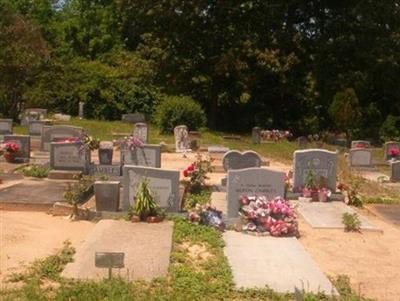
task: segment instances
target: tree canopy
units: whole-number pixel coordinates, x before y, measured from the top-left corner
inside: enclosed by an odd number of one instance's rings
[[[287,128],[299,134],[313,133],[324,130],[347,130],[344,116],[332,114],[332,110],[339,114],[342,110],[333,102],[342,94],[351,92],[351,97],[342,96],[345,106],[351,105],[345,101],[357,100],[358,124],[351,124],[355,136],[377,138],[380,134],[380,128],[388,116],[400,116],[400,0],[339,0],[335,1],[313,0],[272,0],[250,1],[182,0],[143,1],[133,0],[0,0],[0,113],[16,118],[23,107],[35,105],[74,114],[78,111],[77,102],[84,101],[90,109],[89,118],[120,119],[120,114],[137,110],[152,115],[155,105],[168,95],[186,95],[198,101],[206,112],[209,126],[216,129],[245,131],[253,126]]]

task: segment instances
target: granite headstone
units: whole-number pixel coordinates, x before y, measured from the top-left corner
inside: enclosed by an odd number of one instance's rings
[[[29,134],[29,135],[34,136],[40,136],[43,128],[47,123],[47,121],[41,120],[31,120],[28,122]]]
[[[8,135],[13,133],[13,120],[11,119],[0,119],[0,135]]]
[[[179,190],[179,171],[136,166],[128,165],[123,166],[123,198],[122,209],[127,210],[130,205],[134,205],[134,198],[135,198],[138,186],[143,179],[147,178],[149,182],[149,187],[160,207],[170,212],[178,212],[181,208]]]
[[[14,159],[16,163],[29,163],[30,159],[30,136],[28,135],[5,135],[4,138],[4,142],[12,142],[16,143],[19,147],[19,150],[15,155]]]
[[[351,147],[352,149],[357,148],[370,148],[371,146],[370,142],[366,140],[354,140],[352,141],[351,142]]]
[[[384,160],[387,161],[391,159],[395,158],[395,159],[399,157],[400,156],[393,156],[391,153],[392,150],[396,150],[400,151],[400,143],[395,141],[389,141],[384,144]]]
[[[146,123],[135,123],[134,125],[134,129],[133,136],[139,139],[144,143],[147,143],[148,139],[148,127]]]
[[[305,182],[305,179],[309,173],[311,169],[316,176],[317,180],[321,177],[325,178],[328,188],[333,191],[336,191],[336,181],[337,159],[337,153],[321,149],[310,149],[306,150],[298,150],[294,152],[294,176],[293,174],[294,182],[294,189],[295,191],[303,187]]]
[[[372,158],[372,151],[371,149],[363,148],[354,148],[349,151],[349,164],[351,168],[364,167],[371,168],[373,167]]]
[[[146,122],[145,115],[141,113],[131,113],[129,114],[123,114],[121,120],[125,122],[134,123],[142,123]]]
[[[252,132],[252,143],[255,144],[260,144],[261,142],[261,128],[259,127],[253,127]]]
[[[90,151],[86,149],[82,150],[80,148],[81,144],[73,142],[74,143],[66,142],[51,142],[50,145],[50,167],[55,170],[74,170],[81,171],[86,174],[88,173],[91,161],[91,155]]]
[[[139,147],[134,148],[133,150],[125,149],[121,149],[121,164],[125,165],[135,165],[159,168],[161,167],[161,145],[146,145],[146,144]]]
[[[256,152],[252,151],[247,151],[243,153],[233,150],[234,151],[229,151],[224,155],[222,160],[224,169],[226,171],[234,169],[234,170],[255,167],[260,167],[262,163],[262,159],[261,158]]]
[[[391,181],[394,182],[399,182],[400,180],[400,161],[394,161],[396,162],[391,162]]]
[[[177,153],[191,151],[190,146],[190,139],[187,126],[183,125],[179,125],[174,128],[175,144],[175,148]]]
[[[50,151],[50,143],[55,141],[58,139],[63,138],[80,137],[84,131],[83,128],[64,125],[59,125],[55,126],[43,126],[42,130],[41,139],[41,151]]]
[[[284,196],[284,184],[285,174],[286,173],[263,168],[246,168],[248,169],[234,170],[228,170],[227,189],[227,214],[228,218],[237,218],[240,206],[240,196],[250,196],[254,195],[265,196],[270,199],[279,196]]]

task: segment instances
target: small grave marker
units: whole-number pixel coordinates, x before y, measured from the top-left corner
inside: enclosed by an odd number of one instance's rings
[[[372,158],[372,151],[371,149],[361,148],[355,148],[350,150],[349,155],[349,164],[351,168],[364,167],[368,168],[372,168],[373,167]]]
[[[179,125],[174,128],[175,144],[176,152],[180,153],[183,152],[191,151],[190,146],[190,139],[187,126],[185,125]]]
[[[7,135],[12,134],[13,130],[13,120],[11,119],[0,119],[0,135]]]
[[[400,180],[400,161],[394,161],[396,162],[391,162],[391,181],[394,182],[399,182]]]
[[[98,268],[107,268],[109,272],[109,279],[113,278],[112,277],[112,268],[116,268],[120,269],[125,267],[124,263],[125,253],[119,252],[96,252],[95,255],[95,266]]]
[[[148,127],[146,123],[135,123],[134,126],[134,131],[133,136],[141,140],[143,143],[147,143],[148,137]]]

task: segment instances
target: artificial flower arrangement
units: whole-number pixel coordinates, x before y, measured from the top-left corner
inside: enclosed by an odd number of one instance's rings
[[[223,221],[222,216],[222,212],[218,210],[214,207],[208,204],[204,205],[197,204],[188,214],[188,218],[190,222],[204,225],[208,225],[216,228],[219,230],[224,231],[225,227],[225,223]]]
[[[277,197],[269,200],[264,196],[241,196],[240,201],[241,207],[239,213],[244,222],[242,230],[246,232],[255,232],[253,233],[275,236],[298,236],[298,226],[294,210],[290,205],[288,201],[281,197]]]
[[[307,198],[311,198],[311,201],[314,201],[327,202],[332,193],[327,187],[326,178],[321,176],[319,178],[317,182],[316,177],[312,170],[309,170],[305,179],[305,184],[303,188],[302,189],[302,196]]]
[[[355,146],[355,148],[364,148],[367,146],[363,143],[357,143]]]
[[[189,179],[189,185],[188,190],[192,193],[199,193],[204,186],[206,185],[205,182],[208,178],[206,173],[212,172],[213,169],[211,165],[211,160],[205,159],[199,153],[196,157],[196,161],[189,165],[183,172],[184,177]]]
[[[10,163],[14,163],[14,155],[19,152],[20,148],[18,144],[14,142],[6,142],[0,145],[0,155],[3,155],[6,161]]]
[[[400,155],[400,151],[398,147],[393,147],[391,148],[390,148],[388,152],[390,156],[394,159],[398,157]]]
[[[135,135],[129,135],[131,136],[127,136],[120,140],[115,140],[113,141],[113,145],[118,147],[130,150],[133,150],[138,147],[142,147],[144,144],[144,143],[141,139],[134,136]]]
[[[79,154],[81,155],[86,151],[84,150],[88,150],[92,151],[98,149],[100,145],[100,140],[91,136],[87,135],[86,133],[82,133],[79,137],[69,137],[67,138],[57,139],[57,142],[70,143],[78,143],[79,145]]]

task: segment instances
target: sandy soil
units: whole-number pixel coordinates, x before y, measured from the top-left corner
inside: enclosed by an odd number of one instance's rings
[[[366,297],[373,298],[384,301],[400,300],[400,227],[395,226],[385,222],[375,216],[368,214],[368,219],[375,225],[382,229],[383,233],[372,232],[354,233],[346,233],[341,230],[313,229],[301,218],[300,219],[301,242],[326,275],[331,276],[336,276],[342,274],[348,275],[351,281],[352,287]]]
[[[74,247],[80,244],[96,224],[86,221],[71,221],[64,217],[54,217],[42,212],[3,211],[0,211],[0,281],[3,287],[6,276],[14,272],[19,272],[23,270],[23,267],[36,259],[43,258],[55,253],[62,248],[64,241],[70,240]]]

